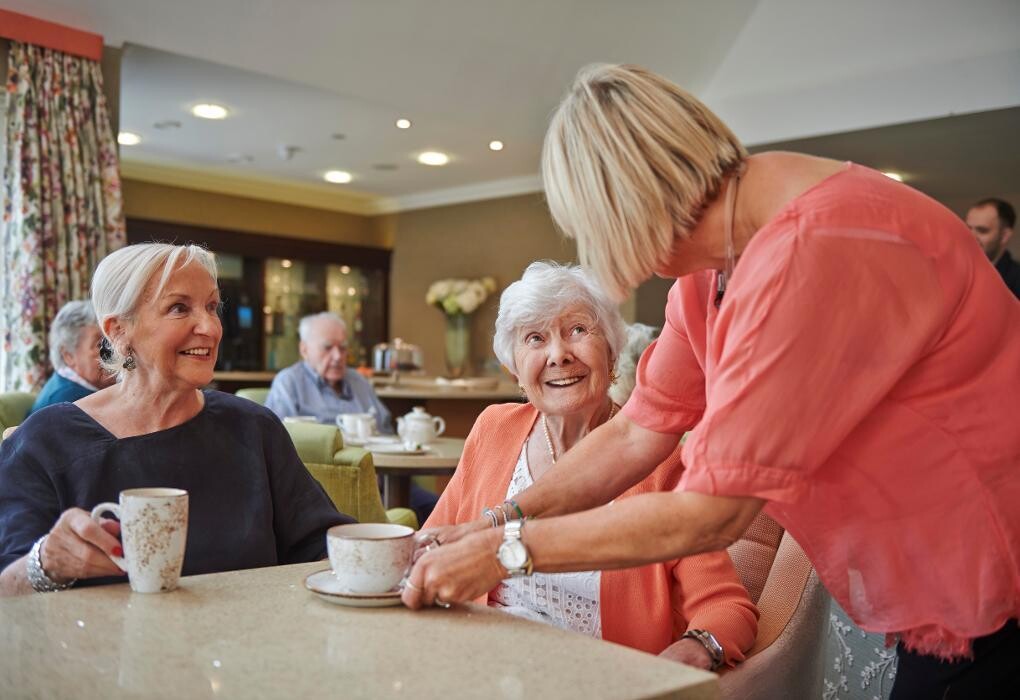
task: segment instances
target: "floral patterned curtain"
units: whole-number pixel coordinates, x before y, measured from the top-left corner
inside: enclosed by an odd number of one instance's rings
[[[0,313],[3,341],[0,351],[0,391],[38,391],[48,374],[48,330],[54,316],[65,302],[88,297],[92,271],[103,256],[125,243],[117,151],[108,116],[99,63],[33,45],[11,42],[7,80],[5,177],[3,185],[3,218],[0,224]]]

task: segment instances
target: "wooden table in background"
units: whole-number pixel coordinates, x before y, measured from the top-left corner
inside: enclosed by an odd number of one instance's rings
[[[401,507],[408,507],[411,478],[415,476],[453,476],[459,461],[465,443],[464,439],[440,437],[435,442],[428,445],[426,455],[413,455],[372,452],[372,456],[376,471],[383,479],[383,501],[386,508]]]

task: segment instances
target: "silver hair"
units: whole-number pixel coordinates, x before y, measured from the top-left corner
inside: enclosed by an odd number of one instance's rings
[[[347,324],[340,316],[335,313],[327,311],[317,313],[305,316],[300,320],[298,330],[299,337],[302,342],[308,342],[312,324],[319,320],[326,319],[333,321],[339,325],[346,333],[347,329]]]
[[[217,281],[217,269],[214,254],[202,247],[194,244],[178,245],[159,243],[144,243],[123,247],[104,258],[97,267],[92,280],[92,301],[100,328],[113,352],[101,361],[103,368],[122,379],[126,348],[118,346],[106,333],[104,322],[111,317],[127,322],[132,319],[142,301],[145,290],[159,270],[161,273],[152,292],[152,297],[156,298],[163,292],[171,273],[196,261],[209,273],[213,280]]]
[[[616,304],[595,281],[592,275],[578,265],[563,265],[550,261],[538,261],[530,264],[520,279],[507,287],[501,295],[493,342],[493,349],[498,360],[513,375],[518,376],[514,355],[515,337],[518,330],[525,325],[550,323],[570,306],[579,306],[591,313],[596,329],[606,339],[614,364],[626,340],[625,325]]]
[[[79,300],[66,303],[58,312],[51,325],[49,339],[49,354],[52,366],[56,370],[65,367],[66,363],[63,358],[63,352],[73,354],[77,347],[82,330],[97,325],[97,319],[91,302],[87,300]]]

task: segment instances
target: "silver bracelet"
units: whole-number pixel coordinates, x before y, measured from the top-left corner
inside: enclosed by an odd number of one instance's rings
[[[71,587],[78,579],[72,579],[65,583],[60,583],[50,578],[42,567],[41,558],[41,550],[48,534],[38,539],[31,548],[26,563],[26,571],[28,580],[34,591],[42,593],[65,590]]]
[[[697,629],[689,629],[681,637],[694,639],[703,645],[710,657],[712,665],[710,670],[716,670],[725,663],[725,651],[714,635],[705,630]]]

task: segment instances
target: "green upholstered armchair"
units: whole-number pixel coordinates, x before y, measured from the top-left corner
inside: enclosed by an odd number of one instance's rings
[[[23,422],[36,399],[36,394],[20,392],[5,392],[0,394],[0,434],[8,428],[19,425]]]
[[[236,395],[253,401],[261,405],[264,405],[270,389],[261,387],[257,388],[253,387],[251,388],[244,388],[240,389],[235,392]]]
[[[380,495],[371,453],[363,449],[343,446],[341,434],[335,426],[313,423],[294,422],[285,425],[305,466],[313,476],[325,489],[338,509],[362,522],[394,522],[418,529],[417,518],[412,510],[405,508],[384,509]]]

